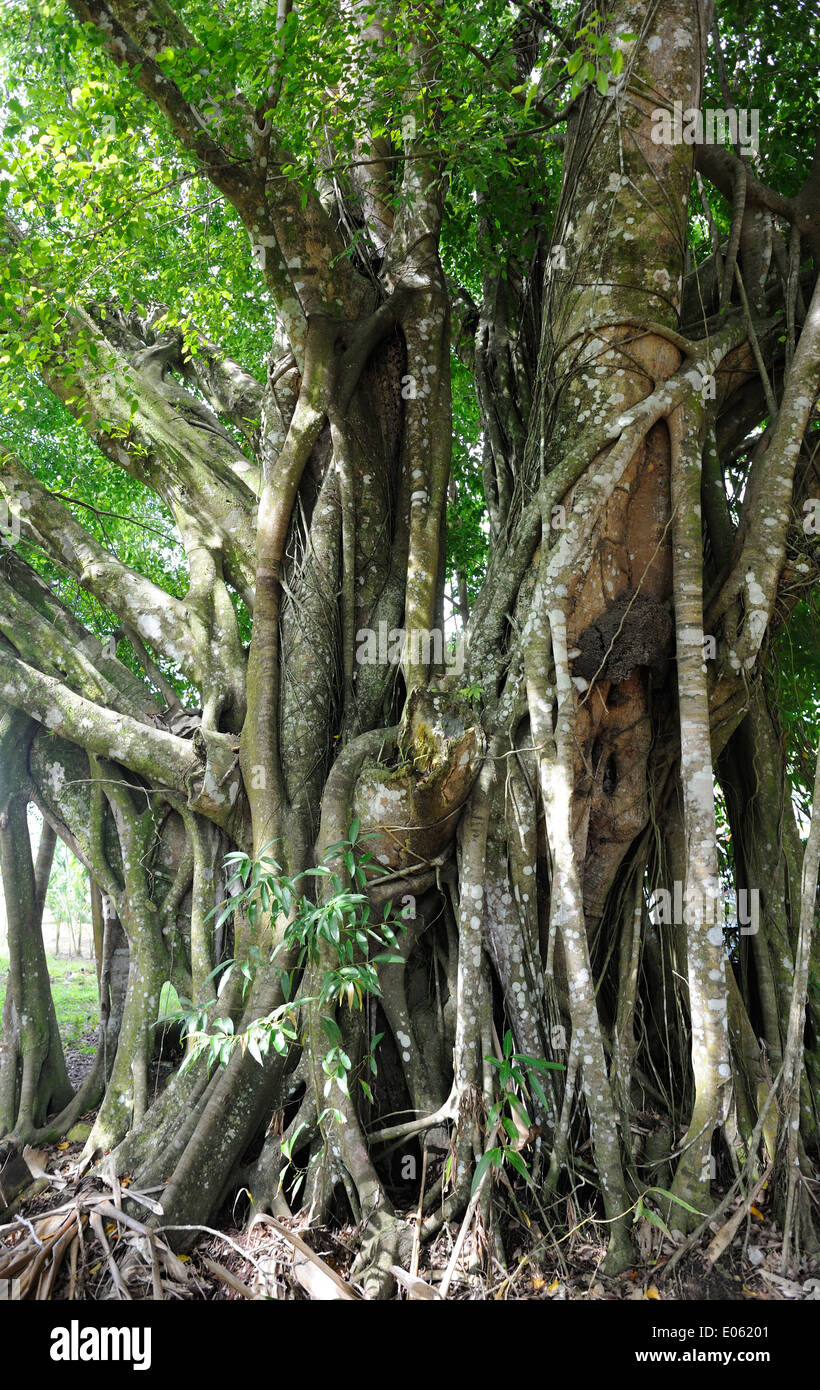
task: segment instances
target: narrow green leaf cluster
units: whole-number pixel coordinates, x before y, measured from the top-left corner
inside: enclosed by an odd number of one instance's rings
[[[262,1064],[272,1048],[281,1056],[299,1039],[300,1011],[315,1001],[325,1011],[346,1003],[350,1009],[361,1010],[366,995],[380,995],[377,966],[403,962],[396,931],[404,927],[388,900],[380,921],[374,921],[366,891],[357,891],[343,882],[342,871],[358,890],[365,890],[369,878],[386,871],[371,854],[361,851],[360,823],[354,820],[347,840],[329,846],[320,864],[294,877],[287,876],[266,845],[255,860],[240,852],[228,853],[223,863],[231,872],[226,882],[227,898],[211,913],[218,928],[240,911],[255,930],[268,920],[285,919],[286,925],[278,944],[265,954],[254,942],[243,959],[222,961],[205,980],[219,979],[216,996],[206,1004],[195,1007],[184,999],[181,1010],[166,1021],[182,1021],[187,1050],[184,1067],[188,1068],[205,1055],[209,1064],[226,1065],[236,1046]],[[237,1034],[231,1016],[212,1017],[212,1010],[237,975],[243,1001],[262,965],[278,971],[285,1002]],[[334,1084],[347,1096],[352,1063],[343,1046],[342,1032],[331,1012],[323,1014],[322,1024],[329,1046],[322,1060],[326,1098]],[[296,984],[307,966],[320,967],[318,995],[296,997]],[[302,888],[311,879],[322,881],[325,891],[316,904]],[[374,1076],[377,1070],[373,1052],[383,1034],[376,1035],[365,1061]],[[291,961],[290,970],[282,969],[276,962],[283,955]],[[372,1101],[369,1083],[360,1081],[365,1096]]]

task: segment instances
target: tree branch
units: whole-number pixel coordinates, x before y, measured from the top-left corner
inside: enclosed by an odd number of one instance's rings
[[[743,594],[745,622],[735,647],[735,657],[743,671],[752,669],[775,607],[779,577],[785,561],[787,531],[792,519],[793,480],[807,425],[816,401],[820,379],[820,284],[818,280],[791,366],[773,433],[767,448],[762,452],[749,480],[745,501],[740,555],[709,615],[709,622],[724,613],[739,594]]]
[[[18,518],[23,532],[43,547],[56,563],[74,575],[80,584],[137,631],[141,639],[160,649],[165,656],[176,663],[189,680],[199,684],[203,674],[203,647],[207,648],[209,636],[190,604],[185,604],[136,571],[130,569],[107,551],[77,522],[67,507],[59,501],[0,443],[3,471],[0,488],[12,516]]]
[[[189,805],[222,826],[230,825],[240,788],[235,742],[228,736],[212,732],[200,734],[200,742],[185,740],[98,705],[76,694],[60,681],[37,670],[0,648],[0,693],[6,703],[23,710],[48,729],[96,755],[115,761],[153,782],[185,794]]]

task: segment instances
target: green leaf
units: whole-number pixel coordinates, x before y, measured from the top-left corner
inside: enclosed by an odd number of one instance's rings
[[[675,1194],[668,1190],[657,1187],[647,1188],[647,1192],[652,1192],[657,1193],[671,1200],[689,1212],[702,1218],[707,1214],[700,1211]]]
[[[474,1196],[488,1169],[492,1166],[498,1166],[502,1159],[502,1151],[498,1146],[487,1151],[481,1156],[476,1165],[475,1171],[471,1188],[471,1196]]]
[[[322,1028],[331,1043],[335,1046],[341,1046],[343,1041],[342,1033],[334,1018],[325,1015],[322,1020]]]
[[[530,1084],[534,1093],[545,1111],[549,1110],[549,1103],[539,1081],[535,1075],[530,1078]]]
[[[209,972],[204,979],[203,984],[208,982],[214,978],[227,967],[232,969],[235,964],[234,958],[229,958],[215,966],[213,970]]]
[[[519,1135],[518,1129],[513,1120],[508,1117],[504,1117],[501,1122],[502,1123],[502,1127],[513,1142],[514,1143],[518,1141]]]
[[[506,1158],[514,1169],[524,1178],[528,1185],[532,1185],[532,1179],[527,1165],[519,1152],[513,1149],[506,1150]]]
[[[565,1070],[565,1064],[552,1061],[523,1054],[516,1054],[515,1059],[518,1062],[525,1063],[528,1067],[538,1071],[557,1070]]]
[[[636,1212],[636,1221],[639,1214],[652,1224],[661,1229],[668,1238],[673,1241],[672,1233],[659,1215],[640,1203],[639,1205],[642,1209],[640,1213]]]

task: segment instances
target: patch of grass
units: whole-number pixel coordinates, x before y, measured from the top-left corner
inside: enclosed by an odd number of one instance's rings
[[[86,1041],[84,1035],[95,1030],[99,1020],[99,1000],[95,964],[91,961],[66,959],[48,956],[47,961],[58,1024],[64,1048],[73,1048],[90,1055],[95,1053],[95,1043]],[[0,1016],[4,1005],[9,960],[7,956],[0,956]]]
[[[95,1031],[99,1022],[99,999],[95,963],[78,960],[66,960],[47,957],[52,989],[52,994],[62,1041],[65,1048],[75,1048],[89,1056],[96,1052],[96,1039],[87,1042],[83,1035]]]
[[[95,962],[57,957],[49,955],[47,961],[58,1024],[64,1048],[72,1048],[88,1055],[94,1055],[96,1045],[94,1041],[89,1042],[84,1035],[95,1032],[99,1019],[99,1002]],[[158,1008],[158,1020],[179,1011],[180,1006],[177,992],[169,981],[163,985]],[[9,957],[0,953],[0,1020],[4,1004],[9,964]]]

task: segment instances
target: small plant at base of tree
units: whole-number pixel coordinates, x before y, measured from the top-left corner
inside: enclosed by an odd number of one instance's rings
[[[545,1110],[550,1107],[536,1073],[551,1070],[566,1070],[563,1064],[515,1052],[512,1030],[505,1031],[503,1043],[503,1057],[487,1056],[484,1060],[497,1071],[500,1095],[487,1114],[488,1131],[492,1134],[498,1133],[500,1142],[485,1151],[476,1165],[471,1193],[475,1194],[488,1168],[498,1171],[506,1164],[519,1173],[529,1186],[532,1181],[530,1170],[519,1149],[522,1137],[532,1130],[532,1121],[526,1106],[532,1091]]]
[[[216,997],[197,1007],[181,998],[181,1008],[162,1022],[181,1021],[188,1046],[183,1066],[186,1070],[205,1055],[209,1064],[226,1065],[236,1047],[248,1052],[261,1066],[271,1049],[284,1056],[290,1045],[299,1040],[299,1016],[303,1008],[316,1001],[323,1009],[346,1003],[351,1010],[363,1008],[365,995],[380,995],[376,966],[403,962],[392,922],[392,902],[386,903],[381,923],[373,922],[367,893],[346,888],[333,865],[341,861],[353,885],[365,889],[369,875],[388,872],[369,853],[356,851],[362,839],[359,820],[353,821],[348,839],[327,847],[322,863],[293,878],[283,874],[279,863],[268,854],[269,844],[255,860],[237,851],[226,856],[224,863],[234,867],[225,889],[241,883],[238,893],[225,899],[211,914],[217,928],[241,907],[254,931],[272,912],[290,919],[280,943],[265,956],[258,945],[252,944],[243,960],[230,959],[217,965],[204,982],[220,976]],[[279,972],[285,1001],[237,1034],[231,1016],[212,1018],[211,1012],[236,972],[240,973],[242,1000],[262,964],[274,965],[279,954],[297,948],[294,969]],[[321,1064],[326,1077],[323,1096],[328,1097],[334,1083],[345,1096],[349,1095],[348,1077],[353,1065],[344,1048],[341,1029],[332,1014],[324,1014],[321,1024],[329,1045]],[[318,996],[294,998],[295,983],[305,967],[320,965],[323,947],[329,947],[336,960],[322,972]],[[331,894],[316,905],[301,891],[300,882],[307,878],[330,880]],[[363,1062],[376,1075],[374,1051],[383,1034],[376,1035]],[[360,1078],[363,1094],[372,1102],[370,1083]],[[405,929],[400,917],[394,918],[398,930]],[[343,1122],[340,1112],[333,1112]]]

